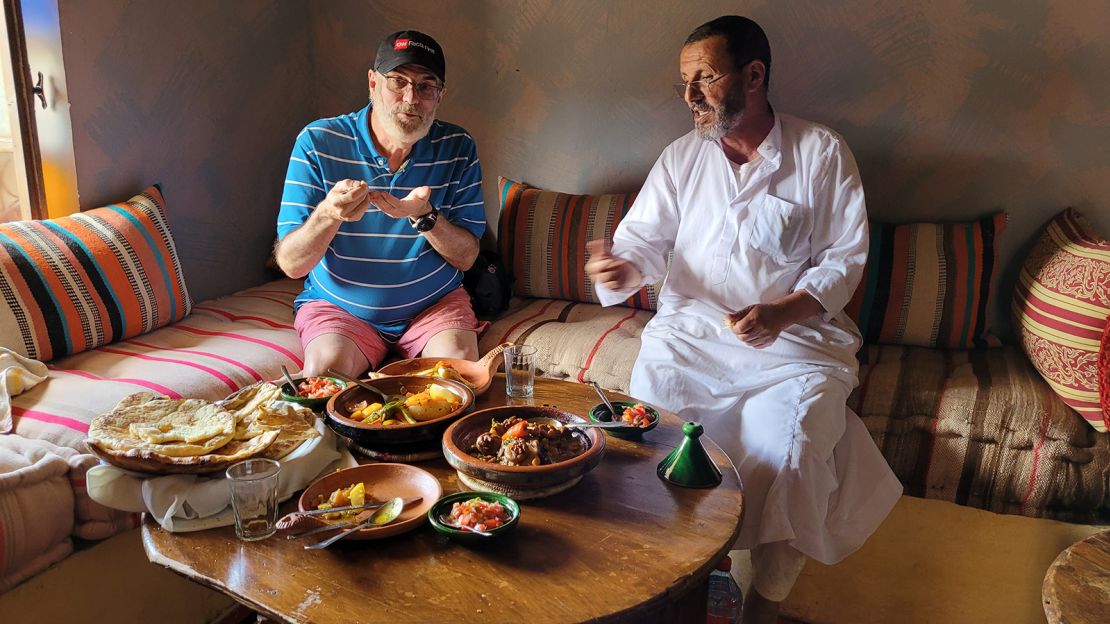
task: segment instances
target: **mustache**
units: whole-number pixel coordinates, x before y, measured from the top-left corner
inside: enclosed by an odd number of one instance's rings
[[[393,110],[394,114],[402,113],[416,115],[423,121],[424,116],[421,112],[418,106],[404,103],[399,103]]]

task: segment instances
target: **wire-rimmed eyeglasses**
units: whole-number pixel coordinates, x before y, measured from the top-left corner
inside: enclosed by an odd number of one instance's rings
[[[685,99],[687,91],[687,89],[691,89],[698,93],[704,93],[706,88],[710,85],[731,74],[724,73],[710,79],[695,80],[687,82],[675,83],[673,87],[676,94],[679,98]]]
[[[393,93],[403,95],[407,87],[412,86],[415,96],[420,99],[425,100],[432,100],[438,98],[443,90],[443,86],[433,82],[416,82],[401,76],[395,75],[384,75],[386,88]]]

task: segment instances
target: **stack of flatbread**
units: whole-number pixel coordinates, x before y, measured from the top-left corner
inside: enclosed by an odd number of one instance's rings
[[[281,393],[278,386],[263,382],[246,388],[224,401],[213,403],[198,399],[171,399],[151,393],[137,393],[124,398],[114,409],[93,419],[86,442],[92,452],[109,463],[125,469],[158,474],[177,473],[204,473],[222,470],[234,463],[252,457],[282,458],[305,441],[320,436],[315,427],[315,416],[311,410],[280,400]]]

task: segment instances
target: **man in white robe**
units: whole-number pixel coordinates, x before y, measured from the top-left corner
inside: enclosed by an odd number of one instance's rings
[[[612,246],[593,240],[587,268],[603,305],[612,305],[665,276],[656,316],[645,327],[629,390],[633,396],[699,422],[736,463],[744,488],[746,509],[737,548],[752,549],[754,587],[745,606],[745,622],[773,621],[808,557],[831,565],[860,547],[896,503],[902,488],[859,418],[845,404],[857,381],[859,331],[843,311],[860,279],[866,261],[868,238],[864,196],[854,158],[841,137],[827,128],[773,111],[767,99],[771,52],[765,35],[755,21],[728,15],[697,28],[679,54],[682,83],[675,87],[693,112],[694,130],[668,146],[653,167],[637,200],[616,231]]]

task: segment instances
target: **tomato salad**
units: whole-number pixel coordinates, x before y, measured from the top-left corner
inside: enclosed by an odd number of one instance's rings
[[[341,387],[332,380],[324,377],[309,377],[298,383],[297,391],[297,395],[302,398],[312,399],[327,398],[340,391]]]
[[[510,514],[499,501],[487,501],[476,497],[465,501],[454,503],[449,518],[452,523],[482,531],[488,531],[502,526],[510,520]]]
[[[629,407],[625,408],[621,417],[621,421],[629,425],[642,428],[650,426],[653,422],[653,418],[651,414],[642,403],[637,403]]]

